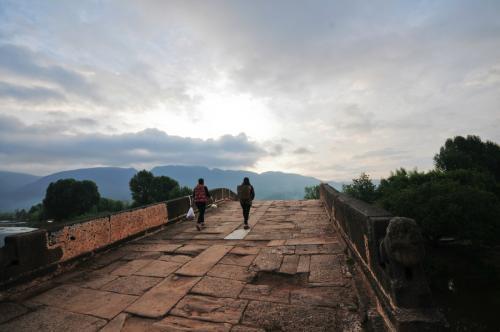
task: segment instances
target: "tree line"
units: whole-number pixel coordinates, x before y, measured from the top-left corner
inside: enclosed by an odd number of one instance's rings
[[[0,214],[0,218],[33,222],[51,219],[58,221],[86,218],[122,211],[126,209],[147,205],[189,195],[193,192],[189,187],[181,187],[177,181],[167,176],[154,176],[150,171],[142,170],[134,175],[129,181],[129,185],[133,201],[129,202],[102,197],[95,182],[88,180],[79,181],[74,179],[63,179],[50,183],[46,190],[45,196],[42,202],[33,206],[28,210],[18,210],[13,213],[6,213]]]
[[[342,192],[364,201],[381,206],[395,215],[414,218],[420,226],[425,237],[432,243],[444,238],[469,241],[478,245],[500,244],[500,145],[490,141],[483,142],[480,137],[470,135],[466,137],[460,136],[449,138],[434,157],[434,169],[426,172],[401,168],[392,172],[388,178],[382,179],[379,186],[375,186],[369,176],[363,173],[350,184],[343,186]],[[305,188],[306,193],[305,198],[319,198],[319,186]]]
[[[368,175],[363,174],[351,184],[343,187],[343,192],[358,198],[381,206],[396,215],[414,218],[419,224],[424,235],[433,242],[443,238],[450,238],[471,241],[476,244],[500,244],[500,146],[493,142],[484,142],[477,136],[457,137],[446,140],[445,144],[434,157],[435,169],[425,172],[401,168],[395,171],[386,179],[382,179],[379,186],[375,188]]]

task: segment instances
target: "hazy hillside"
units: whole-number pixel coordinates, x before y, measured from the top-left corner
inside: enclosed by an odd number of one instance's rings
[[[129,181],[137,171],[132,168],[101,167],[97,168],[78,169],[55,173],[44,177],[39,177],[27,174],[4,172],[0,172],[0,211],[11,211],[15,209],[28,208],[42,201],[47,187],[52,182],[66,178],[73,178],[79,180],[91,180],[96,183],[102,196],[120,200],[131,200]],[[235,191],[237,186],[245,176],[249,177],[256,190],[257,199],[302,199],[304,195],[304,187],[319,184],[320,180],[315,178],[295,174],[279,172],[267,172],[259,174],[254,172],[233,170],[210,169],[206,167],[190,166],[159,166],[150,170],[156,175],[166,175],[176,180],[183,186],[193,187],[200,177],[204,178],[209,188],[226,187]],[[331,185],[338,189],[342,188],[340,182],[328,181]]]
[[[210,169],[206,167],[186,166],[160,166],[152,169],[152,172],[156,175],[165,175],[175,179],[182,185],[192,187],[197,183],[197,179],[201,177],[205,179],[206,184],[211,188],[222,187],[226,187],[235,190],[245,176],[249,177],[255,188],[257,199],[301,199],[304,195],[304,187],[321,183],[318,179],[295,174],[279,172],[265,172],[260,174],[247,171],[241,171],[214,169]]]
[[[16,189],[33,182],[41,177],[29,174],[13,172],[4,171],[0,171],[0,193],[6,193]]]
[[[98,186],[99,191],[103,197],[106,197],[123,200],[131,200],[128,183],[130,179],[137,171],[132,168],[101,167],[96,168],[80,169],[60,172],[36,179],[32,182],[13,189],[8,192],[0,193],[0,210],[12,210],[18,208],[28,208],[32,205],[41,202],[45,194],[46,189],[50,183],[60,179],[71,178],[78,180],[93,180]]]

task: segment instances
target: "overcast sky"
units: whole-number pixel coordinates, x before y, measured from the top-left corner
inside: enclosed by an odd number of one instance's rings
[[[198,1],[2,1],[0,5],[0,169],[41,174],[80,167],[117,166],[145,168],[169,164],[202,165],[219,168],[295,172],[328,180],[347,180],[365,171],[375,178],[388,176],[397,167],[431,169],[433,156],[449,136],[475,134],[486,140],[500,141],[500,1]]]

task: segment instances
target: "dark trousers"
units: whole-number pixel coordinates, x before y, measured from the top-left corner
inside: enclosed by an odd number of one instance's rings
[[[243,210],[244,223],[247,224],[248,224],[249,215],[251,206],[251,203],[243,202],[240,201],[241,206]]]
[[[198,211],[198,221],[196,221],[200,224],[203,224],[204,222],[204,218],[206,207],[206,203],[204,202],[198,202],[194,203],[196,204]]]

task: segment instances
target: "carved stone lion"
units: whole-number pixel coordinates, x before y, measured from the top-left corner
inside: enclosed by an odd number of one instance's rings
[[[400,217],[396,217],[391,219],[387,228],[386,235],[380,244],[380,250],[382,262],[391,264],[396,263],[404,267],[411,267],[419,264],[421,261],[424,254],[423,239],[420,231],[415,221],[412,219]]]

